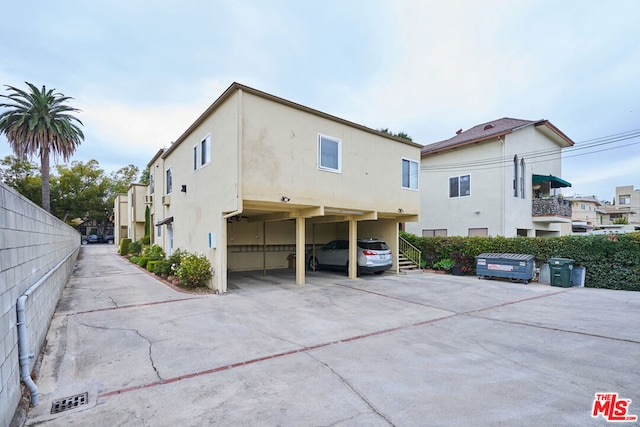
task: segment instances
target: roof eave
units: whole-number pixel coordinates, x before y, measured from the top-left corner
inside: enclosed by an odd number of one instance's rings
[[[422,148],[423,145],[412,141],[387,134],[367,127],[311,108],[262,91],[234,82],[206,109],[168,149],[167,148],[162,156],[164,159],[197,128],[201,124],[205,121],[207,117],[238,90],[287,106],[333,121],[398,142],[418,148]]]
[[[503,137],[513,132],[510,130],[480,138],[478,138],[456,144],[425,152],[421,152],[421,157],[427,155],[439,153],[445,151],[462,147],[473,144]]]
[[[565,134],[549,121],[547,120],[542,120],[538,122],[533,125],[537,127],[540,126],[545,126],[547,127],[559,137],[566,142],[568,146],[572,146],[576,144]]]

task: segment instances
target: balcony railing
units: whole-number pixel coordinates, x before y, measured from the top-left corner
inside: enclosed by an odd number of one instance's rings
[[[532,217],[560,217],[571,218],[572,214],[572,205],[570,201],[566,201],[561,198],[552,197],[550,198],[536,198],[532,199]]]

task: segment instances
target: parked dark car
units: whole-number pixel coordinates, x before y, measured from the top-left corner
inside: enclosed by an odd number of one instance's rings
[[[392,266],[393,261],[390,249],[384,241],[372,239],[359,239],[357,242],[358,248],[357,252],[358,274],[366,272],[369,273],[381,274]],[[312,270],[317,270],[321,268],[344,270],[348,271],[349,245],[349,241],[345,239],[338,239],[330,242],[315,251],[315,257],[311,253],[308,259],[308,267]]]
[[[82,244],[95,243],[104,243],[113,244],[114,242],[114,236],[112,235],[105,235],[91,234],[82,238]]]

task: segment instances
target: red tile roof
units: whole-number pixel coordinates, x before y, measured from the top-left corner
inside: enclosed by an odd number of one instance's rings
[[[573,145],[572,141],[545,119],[536,121],[517,119],[506,117],[477,125],[464,132],[458,131],[457,135],[449,139],[424,146],[421,150],[421,155],[431,154],[449,149],[490,139],[505,135],[524,127],[532,125],[545,125],[551,129],[556,134],[567,141],[569,145]]]

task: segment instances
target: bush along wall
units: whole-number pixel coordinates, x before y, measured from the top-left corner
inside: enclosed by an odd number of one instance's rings
[[[569,258],[574,260],[574,266],[581,266],[586,268],[585,286],[589,287],[636,291],[640,291],[640,232],[614,235],[575,235],[559,237],[530,238],[526,237],[505,238],[500,236],[494,237],[420,237],[402,232],[403,237],[422,251],[422,257],[425,261],[424,267],[429,268],[442,259],[452,259],[458,265],[467,267],[467,270],[475,274],[475,257],[482,253],[513,253],[534,255],[537,268],[553,257]]]

